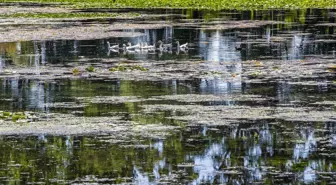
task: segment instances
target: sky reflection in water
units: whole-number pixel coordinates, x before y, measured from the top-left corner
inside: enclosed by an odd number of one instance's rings
[[[24,182],[60,180],[71,182],[105,181],[114,183],[133,182],[137,184],[149,185],[176,179],[187,184],[218,184],[222,183],[237,184],[246,184],[255,182],[296,184],[322,182],[318,172],[335,172],[335,157],[326,157],[320,153],[323,148],[319,145],[321,138],[326,139],[334,149],[336,145],[336,135],[333,123],[302,124],[298,123],[241,123],[220,127],[197,126],[164,140],[141,141],[150,146],[146,148],[127,148],[99,140],[100,135],[96,137],[71,136],[57,137],[41,135],[37,137],[0,137],[0,168],[5,170],[1,171],[0,182],[16,182],[20,180]],[[85,41],[52,41],[5,43],[0,56],[0,72],[10,65],[26,65],[35,67],[34,73],[39,75],[41,66],[51,63],[65,64],[80,59],[109,58],[139,60],[153,59],[159,62],[163,60],[204,60],[209,71],[229,71],[240,74],[244,68],[241,61],[248,60],[279,59],[285,60],[302,59],[310,55],[327,55],[333,57],[334,43],[313,42],[326,33],[325,27],[316,27],[319,31],[306,29],[305,23],[296,27],[280,28],[276,25],[245,29],[221,30],[190,29],[178,27],[170,27],[154,30],[139,30],[145,34],[141,37]],[[163,94],[136,94],[138,89],[143,88],[143,82],[117,80],[110,82],[95,80],[61,80],[56,83],[14,78],[5,78],[0,80],[0,110],[18,111],[29,110],[47,112],[72,112],[68,108],[56,109],[47,106],[52,102],[73,101],[75,96],[111,96],[136,95],[142,97],[171,94],[245,94],[254,93],[276,98],[280,104],[287,104],[293,101],[308,101],[311,94],[319,98],[328,98],[336,93],[322,83],[311,91],[302,93],[299,87],[281,82],[268,83],[265,93],[258,84],[244,84],[239,77],[234,82],[219,78],[183,80],[174,80],[158,82],[146,82],[147,88],[156,89]],[[116,53],[107,51],[106,40],[112,43],[143,42],[154,43],[161,39],[167,43],[174,43],[178,40],[182,43],[187,42],[191,43],[189,52],[171,53],[165,52],[152,54],[141,52],[136,53],[124,52]],[[138,104],[130,103],[120,106],[130,113],[139,113],[132,108]],[[237,102],[220,102],[220,104],[231,106]],[[318,128],[330,128],[330,133],[324,133]],[[228,61],[235,61],[232,66],[221,65]],[[110,112],[117,112],[121,110],[112,106]],[[290,31],[294,31],[290,36],[280,37]],[[36,171],[43,173],[42,170],[50,175],[38,175]],[[90,114],[98,117],[101,110]],[[292,131],[289,135],[284,127],[289,127]],[[13,45],[15,51],[6,50]],[[17,149],[26,150],[26,155]],[[28,173],[30,177],[25,177],[23,173]],[[18,163],[20,167],[10,166]],[[272,42],[278,38],[280,42]],[[242,51],[235,48],[241,47]],[[48,162],[48,167],[43,162]],[[279,183],[274,179],[280,179]]]

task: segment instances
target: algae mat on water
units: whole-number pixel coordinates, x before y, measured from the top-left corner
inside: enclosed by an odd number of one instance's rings
[[[336,0],[316,0],[312,1],[308,0],[300,0],[296,1],[284,0],[205,0],[201,1],[195,0],[99,0],[88,0],[84,1],[80,0],[36,0],[22,1],[4,0],[1,2],[25,2],[60,3],[64,3],[63,5],[67,6],[70,5],[79,8],[105,7],[116,8],[123,8],[127,7],[138,8],[181,8],[204,9],[212,9],[216,10],[223,9],[238,9],[242,10],[247,9],[261,9],[288,8],[292,9],[303,8],[336,8]]]

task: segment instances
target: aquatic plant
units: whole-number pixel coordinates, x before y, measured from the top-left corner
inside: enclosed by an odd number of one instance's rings
[[[96,69],[92,66],[90,66],[86,68],[86,71],[90,72],[94,72],[95,70]]]
[[[14,122],[15,122],[21,119],[27,119],[26,115],[22,112],[10,113],[12,112],[0,112],[0,119],[6,119],[6,120],[8,119],[13,121]]]
[[[148,71],[148,69],[139,65],[131,66],[120,65],[109,69],[109,71],[113,72],[118,71],[125,71],[129,70],[131,71],[135,70],[144,71]]]
[[[126,71],[126,68],[124,66],[120,65],[109,69],[109,71],[113,72],[118,71]]]
[[[135,65],[137,66],[131,66],[131,69],[134,70],[147,71],[148,71],[148,69],[139,65]]]
[[[254,61],[256,66],[259,67],[263,65],[263,63],[259,61],[255,60]]]
[[[23,112],[16,112],[18,113],[14,113],[12,116],[12,121],[15,122],[16,122],[21,119],[27,119],[27,118]]]
[[[72,74],[76,76],[80,74],[80,70],[78,68],[74,68],[73,70],[72,68]]]
[[[260,72],[256,71],[252,73],[251,72],[250,78],[253,78],[251,79],[256,78],[257,78],[262,74]]]
[[[11,115],[11,113],[9,112],[3,112],[3,116],[7,117]]]
[[[220,75],[224,73],[217,71],[216,71],[205,71],[201,73],[204,75]]]

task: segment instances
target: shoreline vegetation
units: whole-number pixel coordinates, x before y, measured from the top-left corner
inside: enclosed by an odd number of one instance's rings
[[[197,9],[220,10],[234,9],[239,10],[255,10],[278,9],[289,9],[322,8],[336,8],[336,0],[317,0],[313,1],[309,0],[300,0],[296,1],[284,0],[206,0],[202,1],[194,0],[130,0],[85,0],[87,1],[79,0],[31,0],[27,1],[23,0],[18,1],[14,0],[0,0],[0,3],[29,3],[54,4],[70,8],[147,8],[156,8],[189,9]]]

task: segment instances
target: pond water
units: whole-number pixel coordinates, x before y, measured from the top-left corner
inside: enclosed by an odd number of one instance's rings
[[[94,134],[58,135],[44,134],[13,134],[0,136],[0,184],[138,184],[275,184],[327,184],[336,183],[336,110],[335,106],[336,88],[335,75],[328,78],[313,77],[314,84],[293,84],[285,80],[272,80],[267,83],[249,82],[237,76],[234,81],[219,77],[158,80],[140,80],[79,78],[44,80],[25,77],[10,77],[2,76],[0,80],[0,110],[13,112],[30,111],[49,114],[53,113],[72,114],[79,118],[88,117],[108,117],[119,116],[123,120],[136,122],[144,125],[153,124],[180,126],[178,130],[171,131],[166,137],[149,138],[142,135],[118,141],[108,133]],[[173,10],[158,10],[154,13],[175,14],[154,21],[169,21],[176,24],[158,29],[120,29],[124,32],[142,32],[143,36],[128,38],[109,38],[97,40],[69,40],[27,41],[0,44],[0,72],[4,72],[10,67],[31,67],[33,75],[39,75],[43,67],[47,65],[70,66],[69,72],[73,63],[91,62],[100,65],[104,65],[104,60],[132,61],[136,62],[150,60],[158,63],[168,61],[203,61],[208,71],[224,71],[241,75],[246,69],[242,62],[252,60],[266,62],[270,60],[304,60],[312,57],[335,60],[336,45],[335,20],[335,10],[300,10],[290,11],[284,10],[245,12],[234,11],[208,12]],[[189,114],[180,110],[188,106],[195,107],[189,110],[201,109],[196,115],[204,115],[202,107],[207,108],[254,107],[262,107],[274,109],[288,107],[299,110],[307,108],[332,112],[328,119],[303,120],[292,115],[289,119],[280,117],[247,119],[242,118],[251,110],[244,109],[240,112],[232,112],[235,120],[219,118],[222,112],[212,111],[214,118],[189,121],[177,118]],[[109,51],[106,43],[119,44],[146,42],[153,44],[160,40],[166,43],[189,43],[189,50],[183,51],[176,50],[151,53],[143,51]],[[225,21],[243,21],[241,20],[277,21],[273,23],[259,26],[241,26],[216,29],[212,27]],[[113,102],[105,100],[81,104],[77,98],[114,97],[119,96],[136,97],[134,101],[125,100]],[[264,100],[251,98],[246,100],[229,97],[255,95],[267,98]],[[200,100],[189,98],[193,95],[214,96],[219,98]],[[177,107],[151,110],[146,109],[160,105],[168,105]],[[332,101],[331,105],[313,104]],[[178,99],[174,95],[181,95],[185,100]],[[231,62],[229,66],[224,63]]]

